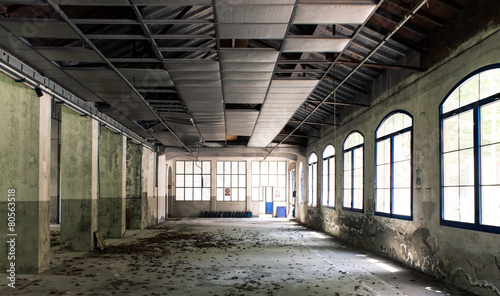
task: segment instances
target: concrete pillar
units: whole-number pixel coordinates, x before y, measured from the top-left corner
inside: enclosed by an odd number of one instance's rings
[[[0,133],[1,137],[0,146],[0,165],[1,171],[0,188],[0,268],[4,273],[14,265],[14,273],[37,273],[48,269],[50,261],[50,237],[49,214],[50,186],[50,135],[51,97],[45,95],[39,98],[33,90],[15,82],[0,73]],[[11,222],[16,224],[8,225],[8,214],[11,214]]]
[[[61,113],[61,226],[61,234],[60,238],[61,248],[76,251],[86,251],[94,249],[94,233],[97,229],[97,164],[98,132],[99,126],[97,121],[81,115],[63,106]]]
[[[126,222],[127,229],[142,229],[141,226],[141,169],[142,149],[140,145],[129,142],[127,146],[126,165]]]
[[[157,203],[154,192],[155,190],[155,180],[156,176],[155,171],[155,161],[156,153],[144,147],[143,146],[142,168],[141,183],[142,181],[141,206],[141,227],[143,228],[155,224],[157,220]]]
[[[158,222],[166,219],[166,199],[167,195],[166,191],[167,187],[166,183],[167,173],[166,155],[165,154],[158,156],[158,168],[157,172],[158,176],[158,185],[157,183],[158,189]]]
[[[105,238],[121,238],[125,232],[125,190],[124,184],[125,180],[123,155],[124,143],[123,136],[115,133],[104,127],[100,127],[99,143],[98,172],[99,195],[98,202],[98,227]]]

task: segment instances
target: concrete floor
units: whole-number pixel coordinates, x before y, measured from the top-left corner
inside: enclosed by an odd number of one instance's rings
[[[472,295],[450,287],[421,273],[380,258],[286,219],[238,218],[200,218],[196,219],[168,220],[144,231],[128,231],[124,240],[107,240],[107,250],[87,253],[71,253],[59,251],[55,240],[53,250],[54,254],[50,270],[37,275],[20,275],[17,280],[17,289],[8,288],[5,276],[0,279],[0,295],[214,295],[301,295],[384,295]]]

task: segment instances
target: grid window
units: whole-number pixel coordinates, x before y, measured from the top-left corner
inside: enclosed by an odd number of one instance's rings
[[[312,153],[309,158],[308,163],[308,205],[311,206],[316,206],[317,204],[317,163],[318,159],[315,153]]]
[[[322,178],[322,205],[329,207],[335,207],[335,150],[332,145],[328,145],[324,150],[322,155],[323,159],[322,170],[323,171]]]
[[[359,211],[363,211],[363,178],[364,174],[363,172],[364,168],[363,163],[364,138],[359,132],[353,132],[345,139],[343,150],[344,169],[343,196],[343,208],[347,210]]]
[[[500,233],[500,100],[500,69],[496,68],[483,71],[478,71],[467,78],[446,98],[441,107],[441,137],[442,197],[441,201],[442,211],[442,224],[447,225]]]
[[[412,128],[412,118],[404,113],[395,113],[384,120],[376,131],[376,163],[375,212],[379,215],[405,219],[411,219],[412,215]]]
[[[176,201],[210,201],[211,177],[211,161],[176,161]]]
[[[217,201],[246,201],[246,161],[217,161],[216,167],[217,183]]]
[[[259,187],[273,187],[274,191],[274,201],[285,201],[286,197],[286,161],[267,161],[263,162],[253,161],[252,164],[252,201],[260,201]]]

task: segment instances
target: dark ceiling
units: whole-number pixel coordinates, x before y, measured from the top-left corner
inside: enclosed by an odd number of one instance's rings
[[[498,1],[440,0],[350,0],[168,0],[32,0],[28,1],[4,1],[0,3],[0,46],[57,83],[146,139],[165,146],[195,146],[220,147],[234,145],[253,147],[272,147],[278,145],[306,145],[308,139],[317,137],[321,128],[337,125],[347,113],[370,105],[375,81],[385,72],[392,71],[402,78],[415,72],[423,71],[446,54],[446,50],[436,48],[447,38],[454,42],[475,30],[498,9]],[[462,22],[471,18],[478,18],[476,25]]]

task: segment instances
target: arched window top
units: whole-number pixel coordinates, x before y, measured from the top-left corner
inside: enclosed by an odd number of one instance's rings
[[[364,139],[363,135],[358,132],[353,132],[347,137],[344,143],[344,150],[346,150],[359,145],[364,143]]]
[[[389,116],[381,123],[376,132],[376,138],[384,137],[385,136],[399,131],[412,126],[412,118],[408,115],[402,112],[398,112],[393,114]]]
[[[311,164],[317,163],[318,159],[316,154],[314,152],[312,153],[311,153],[309,157],[308,162],[309,166]]]
[[[500,68],[496,68],[494,69],[486,70],[472,76],[467,79],[455,88],[451,94],[447,97],[442,105],[442,114],[449,112],[491,96],[500,93]]]
[[[335,148],[331,145],[327,145],[329,146],[326,146],[323,152],[322,157],[324,159],[328,158],[335,155]]]

